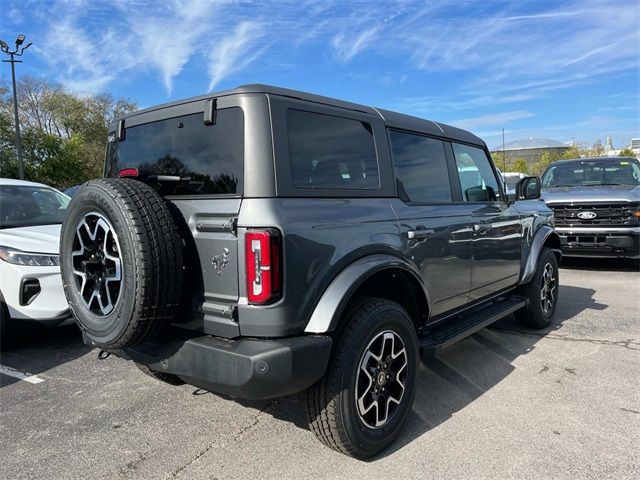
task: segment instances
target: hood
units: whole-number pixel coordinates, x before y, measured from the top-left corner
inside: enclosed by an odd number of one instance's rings
[[[25,252],[55,254],[59,254],[59,244],[61,225],[57,224],[55,225],[44,225],[23,227],[11,228],[7,228],[0,230],[0,245],[18,249]]]
[[[560,202],[564,203],[569,202],[575,203],[592,202],[609,202],[613,203],[620,202],[640,202],[640,185],[596,185],[592,186],[561,187],[553,188],[544,188],[542,191],[542,197],[545,202],[550,203]]]

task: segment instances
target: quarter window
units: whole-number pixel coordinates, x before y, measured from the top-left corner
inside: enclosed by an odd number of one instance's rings
[[[373,133],[370,125],[366,122],[328,115],[290,109],[287,113],[288,142],[293,184],[296,188],[327,189],[369,190],[379,188],[379,174]]]
[[[391,131],[390,136],[395,174],[400,198],[413,203],[422,204],[451,202],[452,198],[445,153],[445,149],[443,141],[411,133]]]
[[[489,160],[484,150],[479,148],[456,143],[453,143],[453,147],[463,199],[464,201],[473,202],[498,201],[499,197],[499,190],[497,181]]]

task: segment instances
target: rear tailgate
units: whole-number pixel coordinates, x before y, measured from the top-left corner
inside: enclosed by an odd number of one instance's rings
[[[215,123],[205,122],[202,111],[191,111],[202,107],[201,101],[188,112],[182,107],[164,108],[126,121],[127,127],[123,135],[118,135],[117,131],[110,133],[105,170],[106,176],[131,176],[152,186],[173,205],[177,224],[186,245],[186,282],[184,286],[184,317],[180,323],[182,327],[230,338],[240,335],[237,322],[233,321],[239,294],[238,275],[238,242],[235,227],[242,200],[244,184],[244,113],[239,107],[221,108],[221,101],[215,115]]]
[[[211,334],[231,338],[239,335],[238,324],[234,319],[235,311],[239,296],[238,269],[238,239],[236,233],[236,224],[241,202],[240,198],[228,198],[224,199],[190,200],[173,200],[185,219],[182,236],[187,243],[187,281],[185,288],[192,304],[191,319],[186,319],[182,326],[196,329]]]

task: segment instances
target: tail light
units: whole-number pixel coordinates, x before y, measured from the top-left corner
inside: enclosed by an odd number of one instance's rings
[[[271,228],[263,230],[248,230],[245,235],[246,274],[247,284],[247,296],[250,304],[264,304],[271,303],[280,297],[282,283],[280,267],[281,253],[281,245],[279,233]]]
[[[120,178],[129,177],[138,177],[139,175],[139,170],[136,168],[125,168],[120,170],[119,169],[118,175]]]

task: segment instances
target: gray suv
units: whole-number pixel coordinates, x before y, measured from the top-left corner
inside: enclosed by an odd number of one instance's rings
[[[566,256],[640,258],[640,163],[636,158],[626,157],[598,157],[566,160],[551,163],[542,176],[542,195],[546,203],[555,212],[555,223],[561,239],[563,252]]]
[[[506,197],[484,141],[465,130],[397,113],[276,87],[252,85],[143,110],[116,121],[110,127],[104,177],[82,185],[70,203],[61,233],[61,266],[66,296],[88,344],[135,362],[147,374],[169,383],[184,383],[239,398],[262,399],[305,391],[311,430],[330,448],[362,459],[376,454],[392,442],[404,424],[413,402],[420,350],[433,353],[513,312],[527,327],[542,328],[549,326],[558,300],[560,239],[554,230],[551,211],[539,200],[540,182],[536,176],[522,179],[513,198]]]

